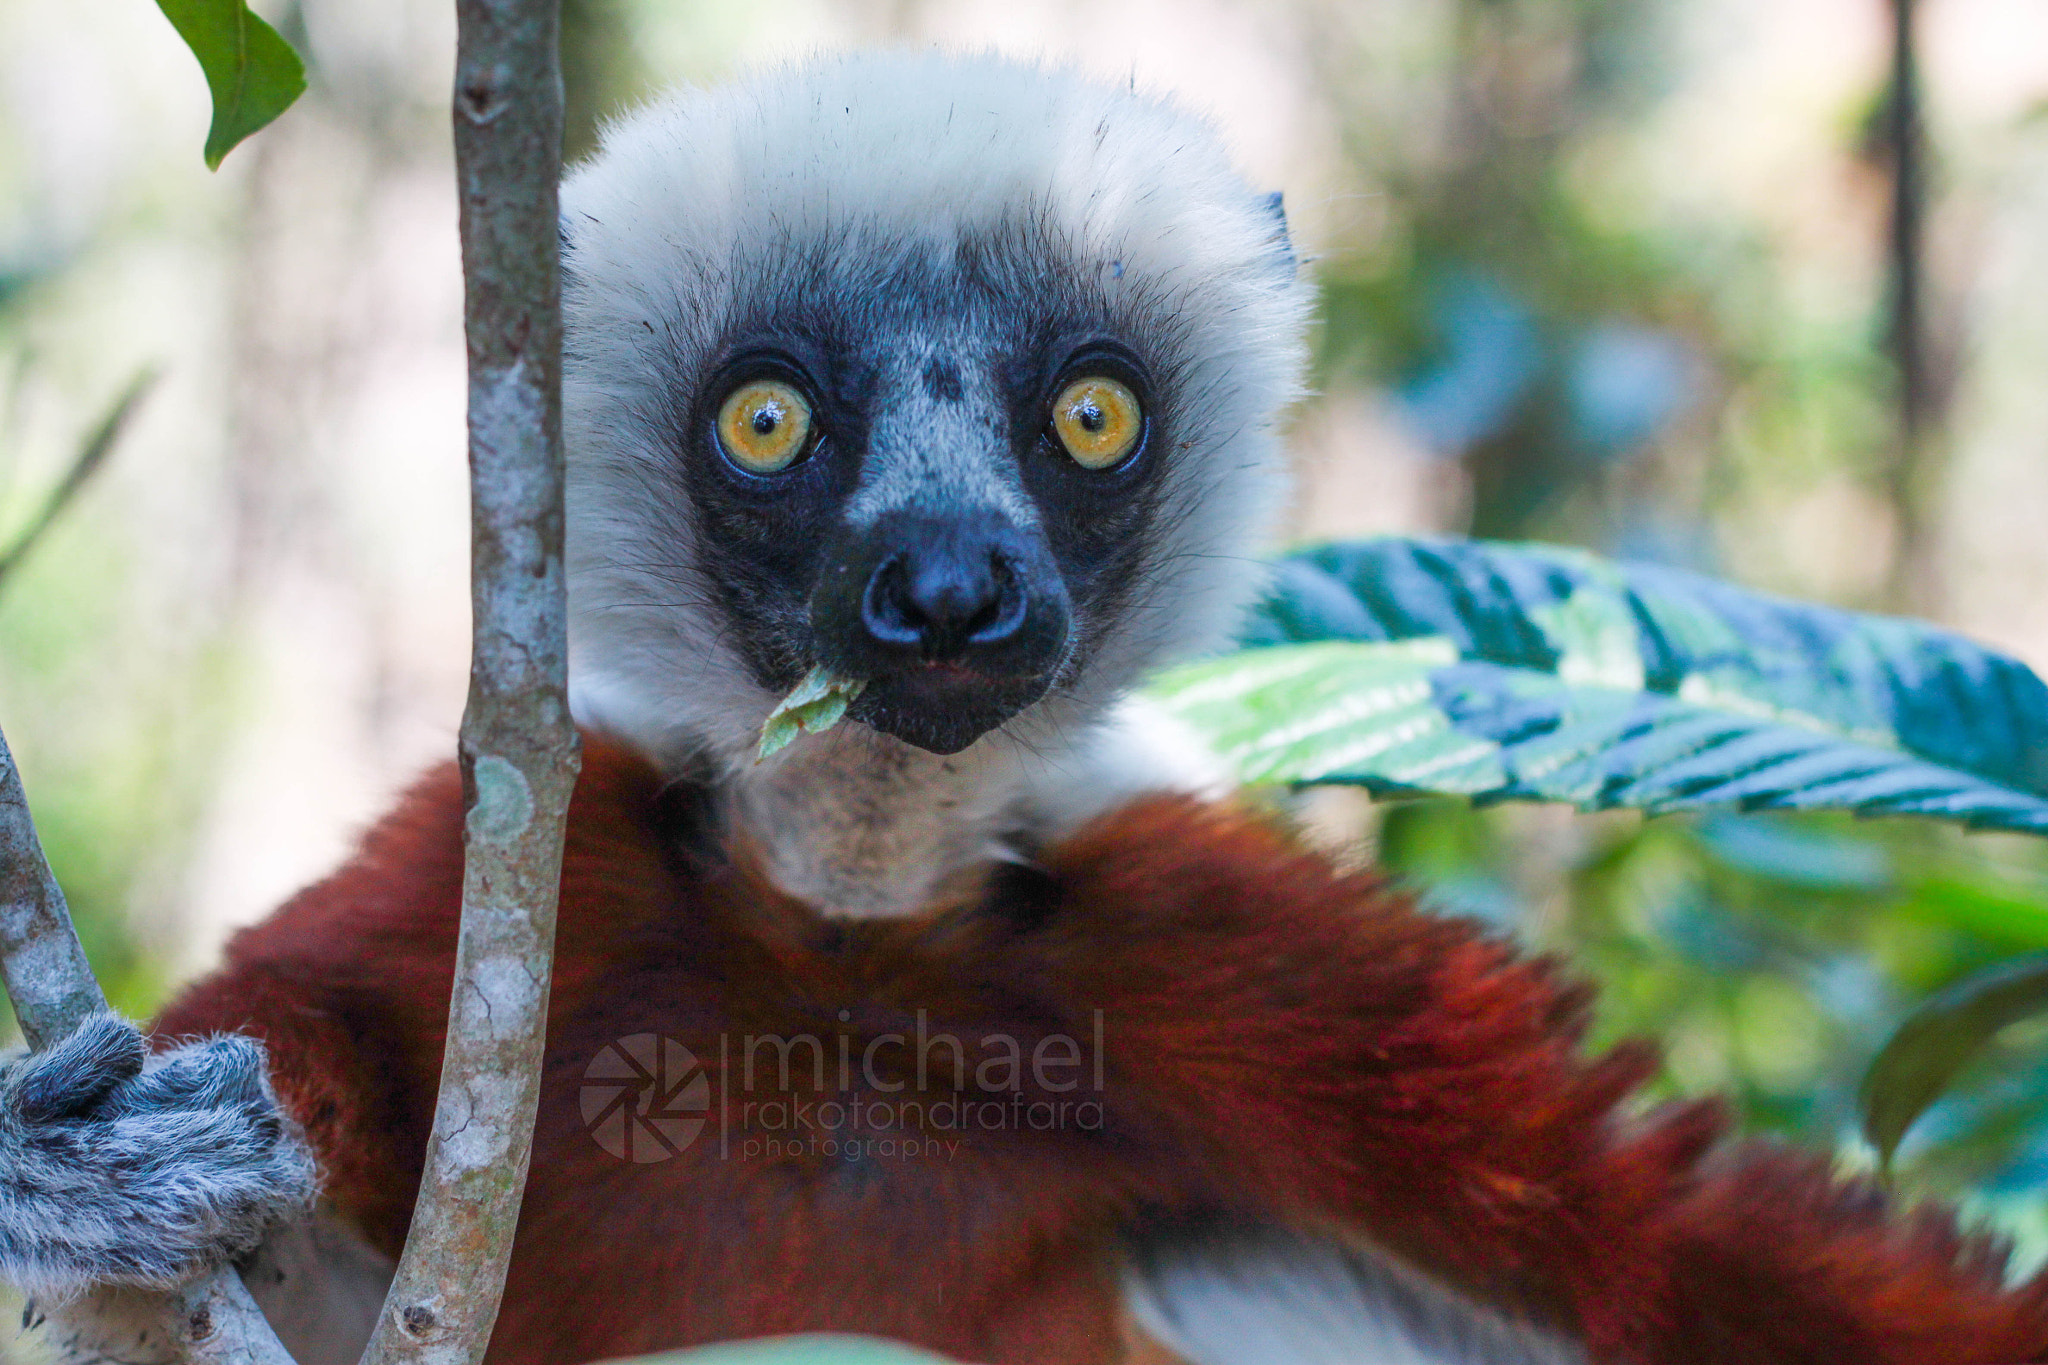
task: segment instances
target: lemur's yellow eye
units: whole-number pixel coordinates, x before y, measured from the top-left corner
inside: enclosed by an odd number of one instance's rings
[[[802,453],[811,428],[810,405],[793,386],[774,379],[756,379],[740,385],[723,402],[717,420],[718,435],[725,452],[744,469],[761,474],[775,473],[789,466]]]
[[[1053,407],[1053,428],[1068,454],[1086,469],[1106,469],[1118,463],[1133,450],[1143,432],[1143,411],[1135,395],[1124,385],[1107,377],[1094,376],[1077,379],[1062,390]]]

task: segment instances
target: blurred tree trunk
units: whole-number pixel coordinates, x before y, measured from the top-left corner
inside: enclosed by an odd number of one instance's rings
[[[1885,466],[1885,492],[1895,514],[1896,540],[1887,587],[1893,609],[1931,617],[1940,616],[1944,598],[1938,530],[1943,464],[1941,421],[1945,388],[1935,373],[1928,332],[1928,282],[1926,265],[1927,143],[1923,120],[1918,57],[1917,0],[1886,0],[1891,34],[1891,65],[1883,108],[1881,136],[1890,189],[1886,234],[1887,306],[1885,341],[1894,368],[1896,432]]]

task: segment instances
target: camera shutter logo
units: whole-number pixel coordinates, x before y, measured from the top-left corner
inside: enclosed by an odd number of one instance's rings
[[[586,1068],[579,1098],[584,1123],[601,1148],[614,1157],[642,1164],[663,1161],[687,1148],[703,1130],[710,1105],[710,1079],[692,1052],[680,1043],[657,1034],[643,1033],[623,1038],[601,1049]]]

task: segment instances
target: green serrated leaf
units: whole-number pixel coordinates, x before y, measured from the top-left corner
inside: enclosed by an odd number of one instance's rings
[[[209,169],[217,169],[232,148],[282,114],[306,88],[304,67],[296,51],[241,0],[158,0],[159,6],[200,63],[211,94],[213,114],[203,156]]]
[[[756,761],[764,760],[788,745],[801,733],[821,733],[838,723],[851,703],[865,687],[865,680],[843,679],[821,666],[814,668],[771,713],[764,724],[758,745]]]
[[[2008,1026],[2048,1012],[2048,954],[2036,954],[1984,970],[1933,995],[1913,1011],[1888,1040],[1864,1077],[1860,1097],[1864,1133],[1887,1166],[1910,1126],[1947,1090],[1957,1075]]]
[[[1975,826],[2048,834],[2048,687],[2022,664],[1928,625],[1783,600],[1673,569],[1615,564],[1561,547],[1388,538],[1320,547],[1283,559],[1240,653],[1165,675],[1153,691],[1249,782],[1353,783],[1381,792],[1569,802],[1587,810],[1792,809],[1935,817]]]
[[[1556,605],[1533,608],[1529,617],[1558,648],[1557,674],[1565,681],[1633,690],[1641,689],[1645,682],[1644,663],[1639,650],[1637,628],[1621,595],[1613,591],[1581,589]]]
[[[1446,640],[1412,640],[1375,646],[1328,644],[1254,651],[1177,670],[1155,684],[1153,696],[1205,735],[1217,752],[1233,763],[1241,779],[1251,783],[1344,780],[1336,774],[1371,772],[1384,790],[1476,792],[1502,782],[1498,745],[1457,731],[1434,704],[1429,678],[1436,668],[1456,657]]]

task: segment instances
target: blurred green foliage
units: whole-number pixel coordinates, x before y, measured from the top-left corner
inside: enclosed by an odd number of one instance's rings
[[[1844,467],[1876,491],[1894,443],[1880,288],[1848,312],[1808,304],[1757,224],[1695,204],[1679,208],[1642,192],[1640,167],[1658,154],[1645,141],[1661,103],[1684,76],[1680,32],[1697,7],[1682,0],[1436,0],[1427,38],[1389,59],[1365,41],[1333,45],[1322,58],[1360,195],[1374,205],[1370,223],[1319,262],[1324,311],[1316,378],[1323,386],[1362,381],[1389,389],[1415,434],[1467,480],[1469,533],[1486,538],[1552,540],[1719,571],[1715,524],[1757,515],[1768,498]],[[1342,31],[1342,7],[1325,5],[1332,27]]]
[[[10,739],[20,761],[44,852],[65,891],[83,945],[114,1007],[142,1016],[155,1006],[165,989],[167,964],[159,945],[147,944],[128,913],[130,906],[150,899],[141,883],[163,871],[162,852],[187,840],[196,792],[189,789],[191,748],[201,735],[164,723],[114,731],[33,723],[23,706],[10,709]],[[0,692],[27,685],[43,701],[89,698],[91,688],[77,685],[78,674],[93,670],[96,653],[121,634],[127,568],[116,548],[65,522],[64,509],[115,450],[126,418],[147,384],[139,379],[78,442],[77,452],[53,481],[26,479],[16,465],[18,453],[0,440],[0,544],[10,548],[0,559]],[[11,402],[21,404],[34,358],[18,349],[12,357]],[[0,997],[0,1021],[13,1033],[12,1009]],[[0,410],[0,433],[13,426],[14,412]],[[177,706],[175,691],[161,704]]]
[[[1569,970],[1598,982],[1594,1047],[1632,1036],[1658,1039],[1667,1057],[1657,1090],[1666,1097],[1727,1094],[1747,1127],[1840,1148],[1854,1165],[1869,1160],[1857,1137],[1859,1084],[1881,1045],[1914,1002],[2020,953],[2048,949],[2048,845],[2028,836],[1968,834],[1927,822],[1761,814],[1572,817],[1561,833],[1558,812],[1427,801],[1392,803],[1378,818],[1379,861],[1447,911],[1478,915],[1565,959]],[[1896,1179],[1913,1191],[2037,1204],[2048,1169],[2048,1051],[2024,1031],[2001,1038],[1913,1128],[1899,1151]]]
[[[1769,522],[1787,493],[1829,476],[1851,479],[1903,524],[1913,519],[1887,469],[1899,456],[1896,379],[1884,346],[1884,281],[1857,300],[1818,302],[1757,226],[1734,214],[1641,194],[1639,169],[1661,105],[1687,77],[1683,22],[1701,8],[1688,0],[1444,0],[1411,9],[1412,29],[1347,29],[1347,8],[1331,0],[1314,10],[1334,38],[1319,50],[1366,221],[1318,263],[1324,294],[1316,383],[1380,387],[1434,458],[1457,468],[1469,498],[1465,530],[1484,537],[1545,539],[1796,590],[1767,564],[1726,562],[1727,528]],[[1365,820],[1381,860],[1445,908],[1480,915],[1560,956],[1599,985],[1595,1042],[1642,1034],[1664,1043],[1663,1094],[1729,1093],[1748,1127],[1837,1148],[1850,1165],[1872,1160],[1858,1136],[1858,1083],[1899,1022],[1936,993],[2048,944],[2048,846],[2022,835],[1974,835],[1911,821],[1780,815],[1589,816],[1431,800],[1384,805]],[[1965,1198],[2024,1236],[2030,1256],[2048,1255],[2048,1051],[2036,1025],[2004,1028],[1904,1138],[1893,1177],[1907,1190]],[[1886,173],[1871,133],[1887,93],[1876,71],[1862,101],[1840,111],[1836,175]],[[1897,567],[1842,605],[1885,608]],[[1882,222],[1867,224],[1873,260]]]

